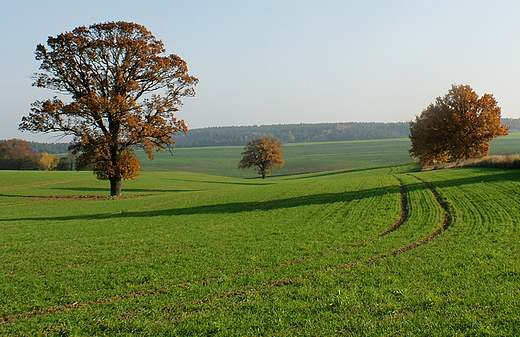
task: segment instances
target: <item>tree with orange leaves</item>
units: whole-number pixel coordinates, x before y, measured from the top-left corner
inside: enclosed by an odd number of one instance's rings
[[[284,144],[274,137],[266,137],[250,141],[248,143],[244,148],[243,157],[239,163],[238,167],[243,169],[248,168],[255,167],[264,180],[274,169],[276,167],[282,167],[285,163],[283,157],[283,151],[281,148]]]
[[[501,110],[495,98],[489,94],[485,94],[480,98],[469,85],[452,86],[448,93],[443,97],[438,97],[434,104],[430,104],[410,125],[410,137],[412,145],[410,150],[411,155],[419,160],[424,168],[437,163],[443,163],[486,156],[489,152],[489,142],[499,136],[507,135],[509,128],[501,123]]]
[[[189,75],[186,62],[176,55],[165,55],[163,43],[155,38],[144,26],[126,22],[110,22],[80,27],[47,40],[47,47],[41,44],[36,47],[36,59],[41,61],[40,72],[34,75],[34,86],[51,89],[71,96],[70,101],[65,102],[57,97],[43,101],[37,101],[32,104],[32,112],[23,118],[19,129],[34,132],[57,132],[74,136],[69,150],[78,155],[79,167],[93,163],[93,170],[99,179],[110,181],[110,194],[115,197],[121,195],[121,182],[125,179],[135,179],[140,170],[140,163],[134,154],[134,148],[142,148],[152,160],[154,152],[174,145],[173,136],[178,132],[188,132],[185,122],[176,118],[174,114],[182,104],[181,98],[195,96],[194,86],[198,83],[198,79]]]
[[[24,140],[18,139],[12,139],[4,141],[0,141],[0,170],[34,170],[38,169],[38,164],[39,156],[37,152],[33,150],[30,143]]]

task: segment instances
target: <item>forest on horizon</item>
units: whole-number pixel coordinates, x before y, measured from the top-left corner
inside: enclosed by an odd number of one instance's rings
[[[304,124],[287,124],[267,125],[210,127],[190,130],[187,134],[176,134],[175,139],[175,148],[196,147],[229,146],[245,146],[249,140],[266,137],[276,137],[283,143],[299,143],[382,139],[408,138],[410,122],[393,122],[389,123],[375,122],[351,122],[349,123],[326,123]],[[39,153],[47,152],[53,154],[62,154],[68,152],[69,143],[50,143],[30,142],[33,150]],[[502,118],[502,122],[510,128],[509,133],[520,133],[520,119]]]

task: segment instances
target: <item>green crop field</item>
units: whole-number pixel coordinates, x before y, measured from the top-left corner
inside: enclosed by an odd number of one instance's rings
[[[0,172],[0,335],[25,336],[407,336],[509,336],[520,335],[520,250],[518,225],[520,184],[518,171],[475,168],[422,172],[410,164],[255,179],[247,179],[186,172],[143,172],[137,181],[124,182],[122,198],[106,198],[108,183],[95,180],[91,172]]]
[[[309,143],[285,144],[284,149],[284,157],[286,164],[284,168],[275,170],[274,174],[279,175],[354,168],[380,166],[412,163],[408,153],[410,142],[408,138],[402,139]],[[138,152],[144,171],[180,171],[241,178],[254,177],[258,175],[252,170],[241,170],[237,169],[243,147],[226,147],[186,148],[173,149],[171,153],[165,151],[156,155],[155,160],[149,161],[142,152]],[[512,134],[505,137],[497,138],[491,142],[491,154],[505,154],[519,152],[520,134]]]
[[[304,173],[320,171],[361,167],[407,163],[412,162],[407,152],[410,145],[409,140],[405,139],[386,140],[310,143],[287,144],[283,147],[286,164],[282,169],[276,169],[275,174],[285,174]],[[245,178],[258,176],[253,170],[240,170],[236,168],[241,158],[243,147],[224,147],[188,148],[173,149],[171,154],[167,151],[157,154],[153,161],[149,161],[141,151],[139,154],[144,171],[178,171],[202,173],[224,176]]]
[[[518,170],[471,168],[420,172],[407,156],[407,139],[378,141],[296,144],[285,146],[287,167],[274,173],[285,174],[264,180],[242,178],[255,176],[254,172],[237,170],[241,147],[174,149],[174,156],[160,154],[156,161],[142,163],[145,170],[137,180],[123,183],[123,198],[108,198],[108,183],[96,180],[91,172],[44,172],[0,171],[0,335],[11,336],[452,336],[520,336],[520,271],[519,254],[520,183]],[[518,135],[511,135],[492,142],[492,154],[514,153]]]

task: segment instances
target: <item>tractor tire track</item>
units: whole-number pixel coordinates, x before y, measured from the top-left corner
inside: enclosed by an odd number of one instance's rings
[[[440,207],[442,208],[444,215],[442,223],[440,227],[429,235],[420,241],[396,250],[389,253],[376,256],[364,262],[368,263],[390,256],[394,256],[426,244],[435,238],[443,232],[451,225],[453,220],[451,212],[448,203],[444,200],[440,194],[432,184],[413,174],[408,174],[411,176],[425,184],[427,188],[431,191]]]
[[[396,176],[394,176],[399,182],[401,201],[401,209],[399,218],[395,221],[393,225],[383,232],[364,240],[353,243],[333,249],[327,252],[308,257],[303,257],[278,264],[273,266],[261,268],[256,268],[247,272],[234,273],[229,275],[229,277],[234,278],[253,274],[257,272],[271,270],[293,265],[320,258],[344,251],[350,248],[364,245],[369,242],[376,240],[376,239],[387,235],[396,230],[407,220],[409,213],[407,191],[404,182]],[[212,278],[201,282],[204,284],[219,282],[219,278]]]
[[[425,244],[433,239],[445,230],[451,223],[451,216],[448,205],[431,184],[413,175],[412,176],[426,185],[434,195],[437,201],[444,211],[445,214],[442,226],[427,237],[418,242],[390,252],[377,255],[366,260],[360,259],[324,268],[312,273],[281,281],[263,284],[257,287],[243,290],[231,290],[212,298],[204,298],[194,301],[196,303],[206,303],[236,297],[280,287],[287,286],[306,279],[314,278],[319,273],[351,268],[361,264],[368,264],[387,257],[397,255]],[[0,324],[42,315],[47,314],[61,312],[92,305],[102,304],[132,298],[142,297],[171,292],[170,291],[175,288],[187,288],[199,284],[207,284],[221,281],[217,279],[213,278],[191,283],[189,282],[175,285],[169,289],[157,289],[145,290],[122,295],[118,295],[102,298],[94,301],[78,302],[66,305],[55,306],[18,314],[7,315],[0,318]],[[236,273],[228,276],[233,278],[250,275],[260,271],[273,269],[288,266],[340,252],[352,247],[360,246],[376,239],[387,235],[398,229],[409,218],[409,205],[408,194],[405,183],[395,175],[394,176],[398,181],[400,186],[401,204],[401,212],[399,217],[392,226],[385,231],[368,239],[337,248],[326,253],[322,253],[308,258],[301,258],[285,262],[281,264],[265,268],[259,268],[246,272]],[[170,308],[164,308],[163,311],[170,311]]]
[[[205,298],[195,302],[202,303],[206,303],[255,293],[289,285],[305,280],[314,278],[320,273],[344,269],[348,269],[362,264],[366,265],[385,258],[398,255],[426,244],[437,237],[449,227],[452,223],[452,215],[448,203],[442,197],[432,184],[414,175],[409,174],[423,183],[430,191],[434,196],[437,202],[442,209],[444,213],[443,221],[440,227],[429,235],[419,241],[398,249],[393,250],[389,252],[376,255],[367,259],[360,259],[324,268],[312,273],[298,276],[294,278],[273,283],[267,283],[257,287],[238,291],[234,290],[225,293],[211,299]],[[403,224],[408,217],[408,208],[406,207],[406,211],[402,210],[403,218]],[[398,228],[401,224],[394,229],[380,234],[382,236],[386,235]],[[400,186],[406,191],[404,183]],[[395,177],[401,182],[400,178]],[[406,198],[406,205],[408,204]]]

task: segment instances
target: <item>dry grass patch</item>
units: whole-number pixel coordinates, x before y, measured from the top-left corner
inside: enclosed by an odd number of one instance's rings
[[[497,168],[516,169],[520,168],[520,154],[510,154],[506,155],[501,155],[487,156],[479,158],[474,158],[448,163],[439,163],[433,166],[426,169],[427,170],[431,170],[446,169],[460,167],[478,167]]]

